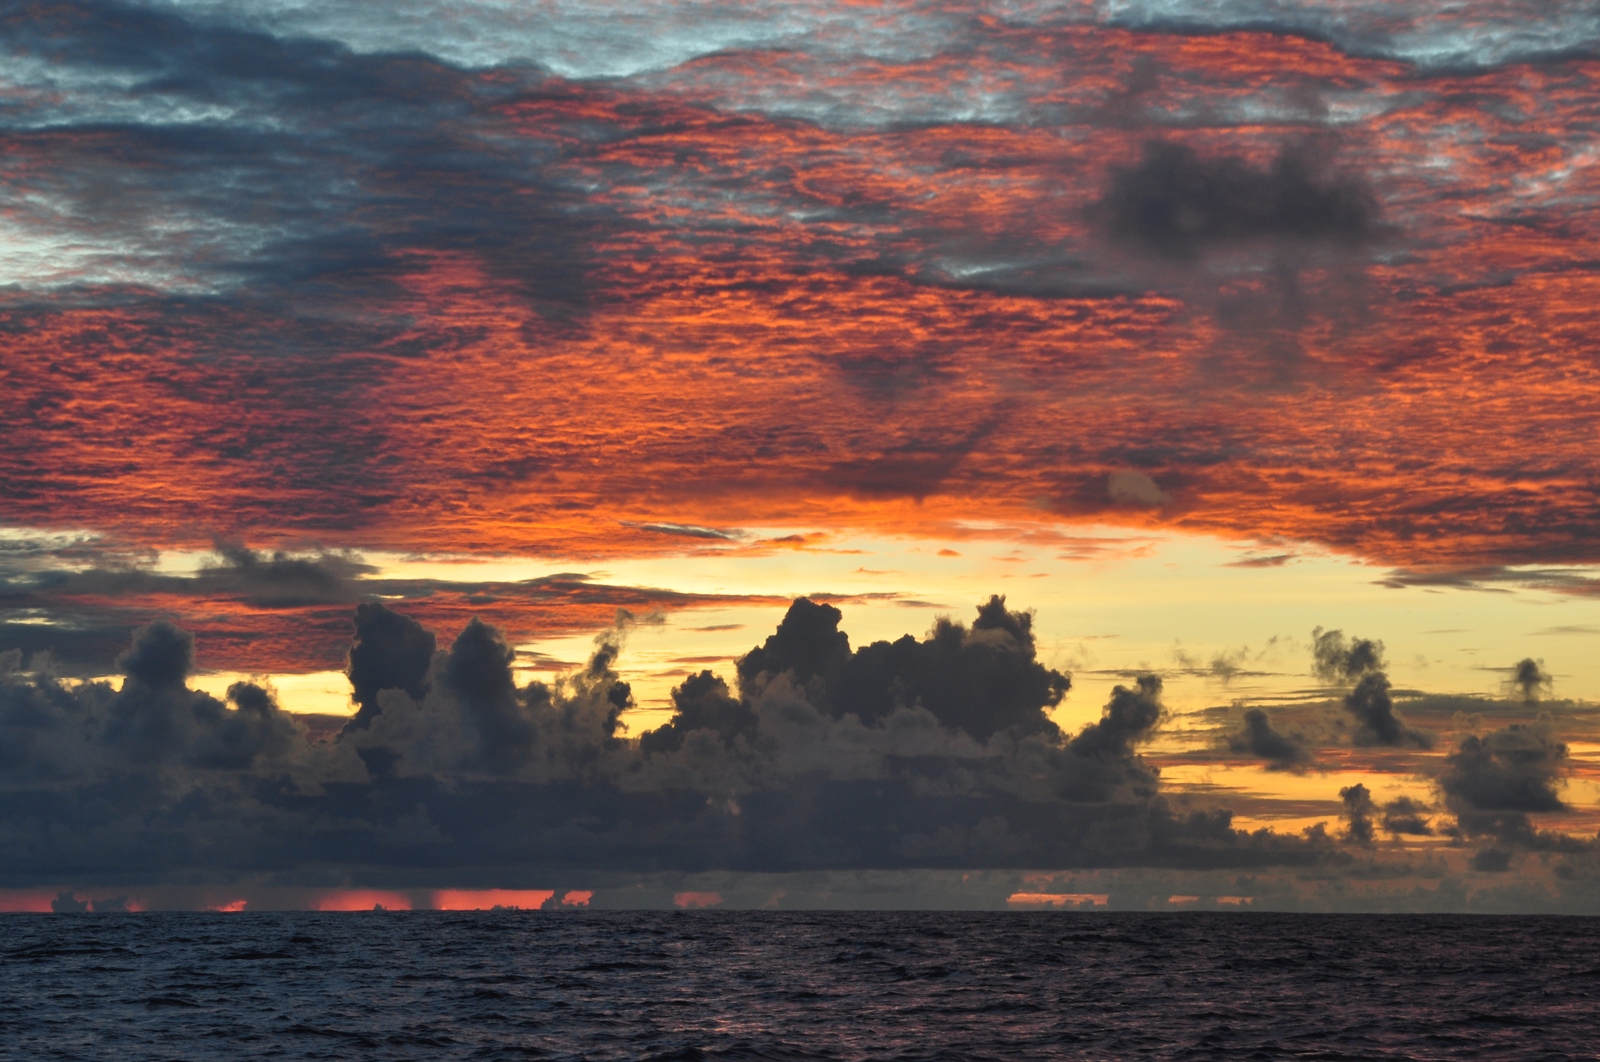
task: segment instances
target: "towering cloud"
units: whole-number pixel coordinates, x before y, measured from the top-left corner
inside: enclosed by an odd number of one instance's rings
[[[1004,597],[996,596],[981,606],[970,629],[958,622],[941,618],[928,638],[920,641],[907,634],[895,642],[879,641],[851,652],[847,635],[837,629],[842,614],[833,606],[800,599],[793,605],[775,634],[738,661],[741,689],[756,695],[772,677],[790,675],[816,705],[837,719],[851,714],[867,726],[881,723],[898,707],[920,705],[943,725],[984,741],[1003,729],[1022,734],[1057,732],[1045,711],[1057,705],[1072,685],[1070,677],[1037,662],[1031,614],[1007,610]]]
[[[1377,810],[1369,789],[1363,784],[1357,784],[1341,788],[1339,794],[1344,806],[1344,814],[1347,824],[1345,839],[1353,844],[1369,847],[1375,843],[1375,829],[1373,818]]]
[[[801,599],[775,634],[740,661],[738,691],[707,671],[676,688],[672,721],[631,743],[618,737],[618,716],[632,696],[614,669],[620,632],[603,634],[587,666],[553,686],[515,683],[512,651],[495,628],[473,618],[443,652],[407,617],[375,605],[358,610],[350,676],[364,694],[365,723],[316,745],[261,687],[238,683],[226,705],[185,686],[194,658],[193,638],[164,621],[141,630],[122,662],[127,678],[120,693],[95,683],[70,689],[9,653],[0,683],[0,724],[5,730],[0,826],[42,839],[0,865],[0,876],[14,881],[45,879],[71,865],[104,878],[159,864],[169,873],[225,879],[247,866],[314,877],[336,866],[364,866],[364,873],[417,875],[432,867],[493,866],[511,877],[558,866],[596,871],[633,868],[770,870],[809,868],[1150,865],[1251,866],[1314,861],[1326,854],[1315,842],[1233,830],[1227,812],[1173,813],[1159,794],[1159,777],[1136,752],[1165,717],[1155,676],[1115,690],[1100,719],[1068,738],[1047,719],[1068,681],[1036,661],[1031,619],[996,596],[981,606],[972,627],[942,619],[927,636],[850,649],[836,609]],[[86,840],[109,829],[125,842],[97,852]],[[88,799],[106,783],[124,794],[117,802]]]
[[[352,685],[352,698],[359,707],[348,726],[357,729],[367,726],[379,709],[377,695],[384,689],[403,690],[414,698],[421,698],[428,687],[428,676],[436,646],[435,636],[411,618],[392,611],[380,603],[365,603],[357,607],[354,620],[355,634],[350,646],[346,673]]]

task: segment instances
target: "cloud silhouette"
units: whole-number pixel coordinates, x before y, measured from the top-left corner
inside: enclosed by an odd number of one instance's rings
[[[140,629],[122,661],[125,683],[64,685],[46,671],[23,670],[12,652],[0,674],[0,828],[39,839],[0,858],[0,879],[16,883],[64,873],[109,877],[228,879],[252,867],[308,881],[350,866],[375,874],[448,877],[461,867],[501,867],[503,872],[657,870],[1153,865],[1184,867],[1299,865],[1329,857],[1316,841],[1235,830],[1226,811],[1173,812],[1161,794],[1158,775],[1135,751],[1165,718],[1155,675],[1114,691],[1099,721],[1064,736],[1044,714],[1065,692],[1066,678],[1035,661],[1031,617],[994,596],[982,605],[971,627],[942,619],[926,638],[874,643],[852,652],[833,607],[798,599],[775,633],[740,660],[737,692],[709,671],[690,677],[674,691],[672,721],[632,742],[619,735],[618,720],[632,695],[614,669],[628,617],[599,639],[588,665],[552,685],[514,683],[511,651],[497,629],[475,618],[417,671],[432,634],[382,605],[359,607],[350,676],[363,685],[365,723],[316,741],[257,684],[236,683],[225,703],[186,687],[196,654],[193,637],[164,621]]]

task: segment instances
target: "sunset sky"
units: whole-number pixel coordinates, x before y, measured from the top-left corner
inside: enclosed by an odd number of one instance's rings
[[[172,3],[0,3],[0,909],[103,894],[142,904],[439,905],[495,888],[594,904],[1404,907],[1600,911],[1600,13],[1577,0],[1099,0],[1005,3],[178,0]],[[908,635],[899,656],[853,652]]]

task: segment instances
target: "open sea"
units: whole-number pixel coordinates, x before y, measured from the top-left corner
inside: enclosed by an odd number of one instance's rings
[[[0,915],[0,1059],[692,1059],[1600,1058],[1600,918],[1069,913],[496,912],[484,913]]]

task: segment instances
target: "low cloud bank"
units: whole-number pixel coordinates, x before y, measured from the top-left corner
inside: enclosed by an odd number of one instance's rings
[[[634,737],[620,723],[634,697],[616,667],[634,617],[624,611],[597,639],[587,665],[553,683],[516,684],[512,648],[497,628],[474,617],[447,643],[412,618],[372,601],[355,609],[346,667],[358,711],[341,733],[310,729],[279,706],[268,684],[237,682],[222,700],[189,688],[196,639],[164,620],[141,627],[117,661],[124,683],[72,682],[54,674],[48,656],[0,655],[0,889],[57,889],[78,882],[118,884],[92,911],[124,895],[148,905],[159,888],[329,889],[589,890],[601,905],[645,903],[615,891],[623,880],[658,880],[662,896],[709,891],[753,903],[741,881],[764,875],[1034,872],[1257,875],[1250,893],[1292,906],[1306,901],[1267,880],[1438,874],[1437,855],[1407,855],[1396,839],[1438,837],[1468,872],[1496,880],[1534,851],[1547,871],[1588,897],[1600,876],[1595,842],[1537,828],[1529,816],[1561,810],[1567,754],[1547,718],[1463,736],[1437,766],[1437,803],[1402,796],[1382,803],[1361,783],[1340,790],[1345,828],[1289,834],[1235,829],[1228,810],[1179,810],[1163,795],[1158,771],[1139,754],[1167,717],[1157,675],[1114,688],[1097,721],[1066,734],[1049,715],[1071,688],[1071,677],[1039,661],[1032,616],[991,597],[968,623],[941,617],[927,635],[852,646],[834,606],[799,598],[774,632],[737,661],[731,680],[703,670],[675,688],[670,721]],[[1317,632],[1313,670],[1346,690],[1338,716],[1356,716],[1333,740],[1352,746],[1426,747],[1432,736],[1407,725],[1388,704],[1357,711],[1364,685],[1387,696],[1380,643]],[[1229,745],[1284,769],[1315,770],[1316,736],[1276,729],[1264,710],[1250,710]]]
[[[1132,866],[1200,868],[1306,865],[1337,856],[1326,840],[1234,830],[1228,811],[1177,812],[1161,795],[1158,774],[1137,752],[1164,719],[1157,676],[1115,689],[1099,721],[1065,735],[1048,715],[1070,688],[1070,677],[1038,661],[1031,616],[991,597],[970,624],[942,618],[928,635],[852,647],[834,607],[800,598],[771,636],[740,659],[732,682],[705,671],[676,688],[672,721],[633,740],[618,724],[633,695],[615,669],[630,616],[599,636],[587,666],[555,683],[515,684],[511,649],[496,628],[475,618],[445,647],[417,622],[376,602],[358,606],[347,667],[359,711],[342,733],[320,738],[279,707],[266,684],[237,683],[225,702],[187,687],[196,652],[194,638],[166,621],[140,628],[119,662],[124,684],[71,683],[53,674],[47,657],[0,656],[0,886],[19,887],[72,880],[147,883],[269,878],[281,886],[373,882],[392,887],[542,886],[551,876],[580,885],[583,874]]]

